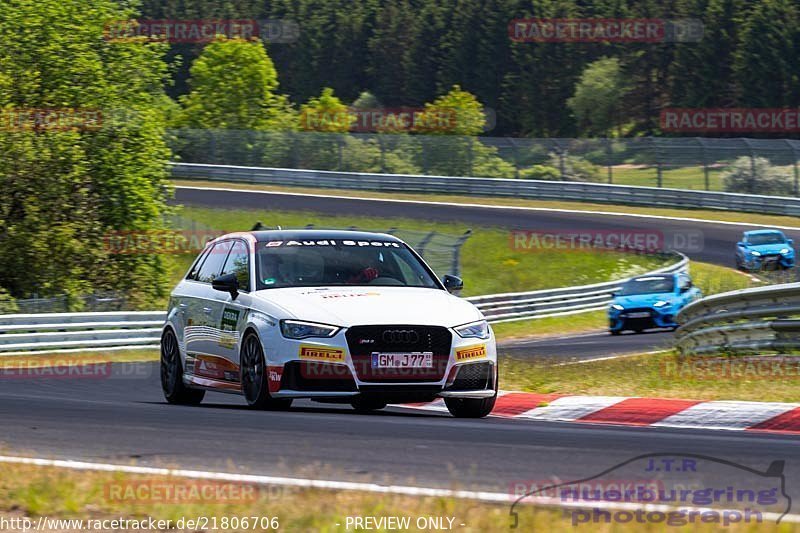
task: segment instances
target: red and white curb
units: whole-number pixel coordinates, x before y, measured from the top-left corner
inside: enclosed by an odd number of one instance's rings
[[[578,396],[513,392],[500,392],[491,416],[495,417],[547,421],[561,421],[600,424],[728,430],[800,434],[800,403],[751,402],[747,401],[709,401],[611,396]],[[402,406],[429,411],[442,412],[448,411],[441,398],[432,402]]]

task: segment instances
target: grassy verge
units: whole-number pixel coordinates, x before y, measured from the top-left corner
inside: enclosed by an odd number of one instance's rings
[[[562,201],[546,201],[504,198],[459,196],[458,195],[385,193],[370,191],[259,185],[197,180],[175,180],[174,185],[220,187],[247,190],[258,190],[358,197],[385,199],[397,199],[417,201],[429,201],[550,209],[562,209],[580,211],[597,211],[626,214],[653,215],[669,217],[690,218],[713,221],[736,222],[751,226],[782,226],[799,227],[800,223],[796,217],[715,210],[665,208],[642,206],[634,206]]]
[[[122,363],[135,362],[158,361],[160,356],[157,349],[142,349],[140,350],[118,350],[78,352],[67,352],[32,355],[23,355],[5,356],[0,359],[0,370],[14,368],[56,368],[66,366],[85,365],[110,362]]]
[[[612,280],[648,271],[663,265],[663,260],[658,258],[620,253],[577,250],[520,250],[512,248],[509,231],[498,228],[473,228],[473,233],[462,249],[462,274],[465,281],[464,296],[551,288]],[[386,230],[392,226],[407,230],[435,231],[460,236],[467,228],[459,224],[432,223],[406,218],[384,218],[349,216],[330,216],[309,212],[207,209],[193,207],[182,210],[182,217],[187,223],[192,220],[207,227],[230,231],[250,229],[258,220],[268,227],[303,227],[310,223],[320,227],[356,227],[375,230]],[[185,272],[193,258],[182,255],[179,260],[184,261],[185,267],[181,269],[174,282]]]
[[[694,360],[682,359],[675,353],[666,352],[657,354],[627,356],[617,359],[557,366],[509,358],[501,359],[500,368],[501,372],[500,383],[504,389],[543,393],[582,395],[634,396],[707,400],[739,400],[785,402],[797,402],[800,379],[796,364],[791,362],[786,363],[784,375],[780,374],[766,357],[756,361],[740,357]]]
[[[417,519],[431,517],[451,518],[454,531],[495,531],[509,529],[511,496],[508,503],[491,504],[437,497],[414,497],[346,491],[330,491],[251,487],[221,484],[215,486],[227,489],[223,494],[246,494],[251,496],[224,501],[214,500],[179,502],[127,499],[128,488],[153,487],[176,493],[183,488],[209,486],[207,482],[191,481],[167,477],[149,477],[100,472],[82,472],[42,467],[0,464],[0,518],[38,517],[92,520],[115,519],[138,519],[170,520],[174,530],[179,520],[201,517],[218,521],[216,530],[239,531],[255,530],[252,526],[246,527],[220,527],[222,520],[237,517],[276,517],[281,531],[346,531],[347,517],[409,517],[410,531],[429,530],[417,528]],[[560,531],[572,526],[569,516],[560,510],[523,506],[518,508],[521,531]],[[663,524],[634,523],[594,526],[593,530],[612,531],[661,531],[667,529]],[[777,531],[777,527],[771,523],[732,524],[729,531]],[[691,529],[698,531],[717,531],[719,526],[712,524],[696,524]],[[211,530],[210,525],[205,528],[194,527],[183,530]],[[56,530],[52,524],[48,530]]]

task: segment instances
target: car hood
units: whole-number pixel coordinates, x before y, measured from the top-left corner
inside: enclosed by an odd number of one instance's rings
[[[613,303],[623,306],[625,309],[644,306],[651,306],[656,302],[660,300],[667,301],[672,301],[676,297],[674,293],[671,292],[667,293],[656,293],[614,297]]]
[[[280,307],[286,315],[278,318],[292,318],[347,327],[362,324],[420,324],[452,327],[483,319],[479,310],[470,303],[443,290],[401,287],[336,287],[332,288],[283,288],[258,291],[254,295],[257,300]]]
[[[762,254],[779,254],[781,249],[792,249],[789,245],[785,243],[781,243],[777,244],[751,245],[747,246],[747,249],[753,251],[753,250],[757,251]]]

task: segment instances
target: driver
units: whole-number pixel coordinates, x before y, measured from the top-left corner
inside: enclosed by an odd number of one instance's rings
[[[364,268],[354,274],[347,279],[347,284],[351,284],[355,285],[362,284],[366,284],[378,278],[380,275],[379,265],[374,256],[367,261],[368,265]]]

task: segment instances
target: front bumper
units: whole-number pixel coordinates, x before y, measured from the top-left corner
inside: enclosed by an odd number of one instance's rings
[[[676,327],[675,315],[678,311],[672,306],[657,307],[643,307],[619,310],[609,310],[609,328],[611,331],[638,330],[652,328],[663,328]]]
[[[437,397],[484,398],[494,396],[497,385],[497,358],[494,334],[488,339],[463,339],[450,329],[424,326],[382,325],[357,327],[341,331],[332,339],[309,339],[301,341],[281,338],[280,348],[270,350],[265,346],[270,374],[270,394],[276,398],[306,398],[344,401],[359,395],[379,397],[388,403],[403,403],[429,401]],[[429,352],[433,354],[433,369],[376,369],[371,353]],[[415,344],[386,346],[380,341],[382,330],[415,331],[420,340]]]
[[[771,254],[755,256],[749,254],[744,257],[744,267],[748,270],[756,271],[761,270],[773,270],[778,268],[787,269],[794,268],[795,264],[795,254]]]

